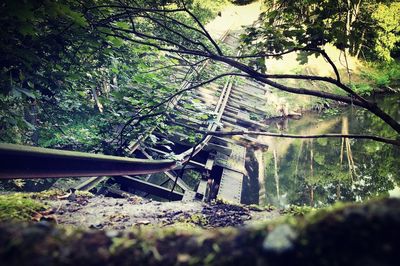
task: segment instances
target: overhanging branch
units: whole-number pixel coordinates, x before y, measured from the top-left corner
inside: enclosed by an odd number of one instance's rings
[[[359,139],[363,139],[372,140],[396,146],[400,146],[400,140],[392,139],[387,138],[373,135],[355,134],[345,134],[333,133],[310,135],[301,135],[281,133],[277,133],[261,131],[246,131],[242,130],[238,131],[209,131],[203,130],[180,123],[180,122],[173,121],[171,122],[178,125],[192,130],[198,133],[215,136],[225,136],[246,135],[265,136],[285,138],[304,139],[327,138],[342,138]]]

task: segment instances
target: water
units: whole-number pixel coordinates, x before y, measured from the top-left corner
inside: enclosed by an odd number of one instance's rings
[[[400,151],[399,147],[368,140],[328,139],[287,139],[266,137],[262,139],[270,145],[267,151],[256,156],[264,162],[264,180],[261,176],[257,189],[259,204],[271,204],[281,206],[292,204],[319,207],[329,205],[337,201],[363,201],[371,198],[383,196],[400,196]],[[306,114],[299,120],[292,120],[276,121],[271,124],[271,128],[275,128],[287,133],[302,134],[343,133],[375,134],[388,137],[395,137],[396,133],[387,126],[378,118],[363,110],[349,107],[336,111],[329,110],[330,115],[322,114]],[[378,100],[379,106],[400,121],[400,96],[386,96]]]

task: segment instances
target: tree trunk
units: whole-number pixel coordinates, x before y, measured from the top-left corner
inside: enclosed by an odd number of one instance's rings
[[[313,167],[313,160],[314,156],[313,151],[313,143],[311,139],[310,144],[310,175],[311,179],[310,190],[310,206],[313,207],[314,207],[314,193],[313,178],[314,174]]]
[[[259,203],[260,205],[264,205],[266,202],[266,194],[265,175],[265,170],[264,172],[265,167],[263,157],[263,153],[262,149],[258,149],[254,151],[255,157],[257,159],[258,163],[258,170],[259,190]]]
[[[279,180],[278,167],[278,163],[277,152],[275,148],[273,152],[274,160],[274,172],[276,187],[276,193],[278,201],[280,202],[280,190],[279,185],[280,187]]]
[[[103,106],[100,101],[97,94],[97,90],[94,88],[92,88],[92,91],[93,97],[95,101],[97,107],[100,113],[103,113]]]
[[[363,45],[365,33],[366,31],[366,29],[364,29],[361,36],[358,46],[357,51],[356,49],[355,57],[358,59]]]

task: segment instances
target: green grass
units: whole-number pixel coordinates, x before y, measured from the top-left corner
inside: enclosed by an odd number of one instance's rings
[[[12,220],[23,221],[30,221],[35,213],[42,211],[46,209],[46,205],[40,201],[47,200],[56,200],[58,196],[62,196],[66,194],[66,192],[61,190],[47,190],[47,191],[27,193],[16,193],[4,194],[0,195],[0,221]],[[93,193],[82,191],[77,191],[75,195],[82,197],[93,197]]]

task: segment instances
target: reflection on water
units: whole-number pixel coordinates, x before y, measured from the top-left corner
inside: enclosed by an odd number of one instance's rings
[[[264,179],[260,178],[259,187],[259,204],[285,205],[289,204],[306,205],[318,207],[334,203],[336,201],[362,201],[373,197],[399,193],[400,181],[400,149],[387,144],[366,140],[334,139],[281,139],[269,137],[263,137],[263,141],[269,144],[269,150],[257,157],[263,157],[265,165]],[[365,111],[353,108],[348,108],[337,114],[325,115],[309,114],[298,120],[287,120],[276,125],[277,130],[295,134],[347,133],[374,134],[390,137],[397,135],[378,118]],[[380,101],[380,105],[399,120],[400,118],[399,97],[386,97]]]

